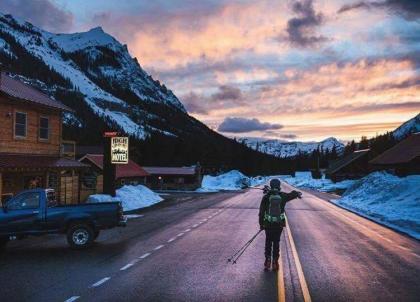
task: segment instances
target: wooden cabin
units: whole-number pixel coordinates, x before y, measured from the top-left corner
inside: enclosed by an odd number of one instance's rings
[[[325,172],[326,178],[330,179],[335,182],[344,180],[349,179],[356,179],[361,178],[369,174],[369,161],[370,149],[366,149],[364,150],[358,150],[331,163],[328,168]]]
[[[143,167],[150,175],[147,179],[147,186],[152,189],[165,190],[195,190],[201,187],[202,176],[201,169],[200,165],[189,167]]]
[[[420,133],[414,133],[393,147],[389,149],[369,162],[372,166],[373,170],[385,170],[399,176],[404,176],[416,174],[420,174]]]
[[[62,113],[73,111],[61,103],[50,98],[45,94],[1,71],[0,76],[0,196],[3,201],[23,190],[40,187],[55,189],[58,201],[63,204],[79,202],[79,172],[87,166],[73,159],[75,143],[62,140]]]
[[[88,165],[91,167],[83,173],[81,180],[81,200],[85,200],[90,195],[103,193],[103,160],[104,156],[101,154],[87,154],[79,159],[80,162]],[[121,187],[125,185],[146,185],[146,180],[149,175],[145,170],[133,161],[129,160],[128,164],[122,164],[116,165],[116,187]]]

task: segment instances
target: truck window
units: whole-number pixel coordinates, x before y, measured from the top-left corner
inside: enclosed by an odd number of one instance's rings
[[[30,192],[29,193],[25,193],[17,196],[9,201],[7,205],[8,210],[13,210],[32,209],[38,209],[40,204],[40,193]]]

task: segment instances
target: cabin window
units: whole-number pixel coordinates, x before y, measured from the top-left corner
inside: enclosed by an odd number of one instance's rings
[[[25,138],[26,137],[27,127],[27,113],[17,112],[15,114],[15,137]]]
[[[49,138],[49,118],[47,117],[40,117],[39,138],[43,140],[48,140]]]

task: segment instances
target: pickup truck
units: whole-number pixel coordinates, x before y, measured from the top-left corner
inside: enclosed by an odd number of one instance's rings
[[[35,189],[22,192],[3,203],[0,212],[0,249],[5,247],[11,236],[20,239],[32,235],[36,236],[48,234],[66,234],[68,243],[72,249],[82,249],[90,246],[94,240],[98,237],[100,230],[126,225],[121,204],[117,202],[79,204],[75,205],[61,205],[56,201],[54,189]]]

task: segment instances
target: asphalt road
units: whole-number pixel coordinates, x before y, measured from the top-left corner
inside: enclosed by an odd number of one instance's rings
[[[252,190],[242,193],[224,193],[208,195],[182,196],[158,207],[144,212],[142,217],[130,220],[128,227],[103,232],[94,246],[85,252],[68,250],[63,237],[35,238],[20,242],[12,242],[6,251],[0,257],[0,301],[224,301],[306,301],[380,301],[417,301],[420,294],[420,242],[414,240],[339,208],[306,192],[303,199],[290,202],[287,207],[287,212],[290,234],[283,232],[281,244],[282,258],[282,270],[279,274],[262,271],[264,235],[259,235],[235,266],[225,260],[258,231],[257,217],[262,191]]]

